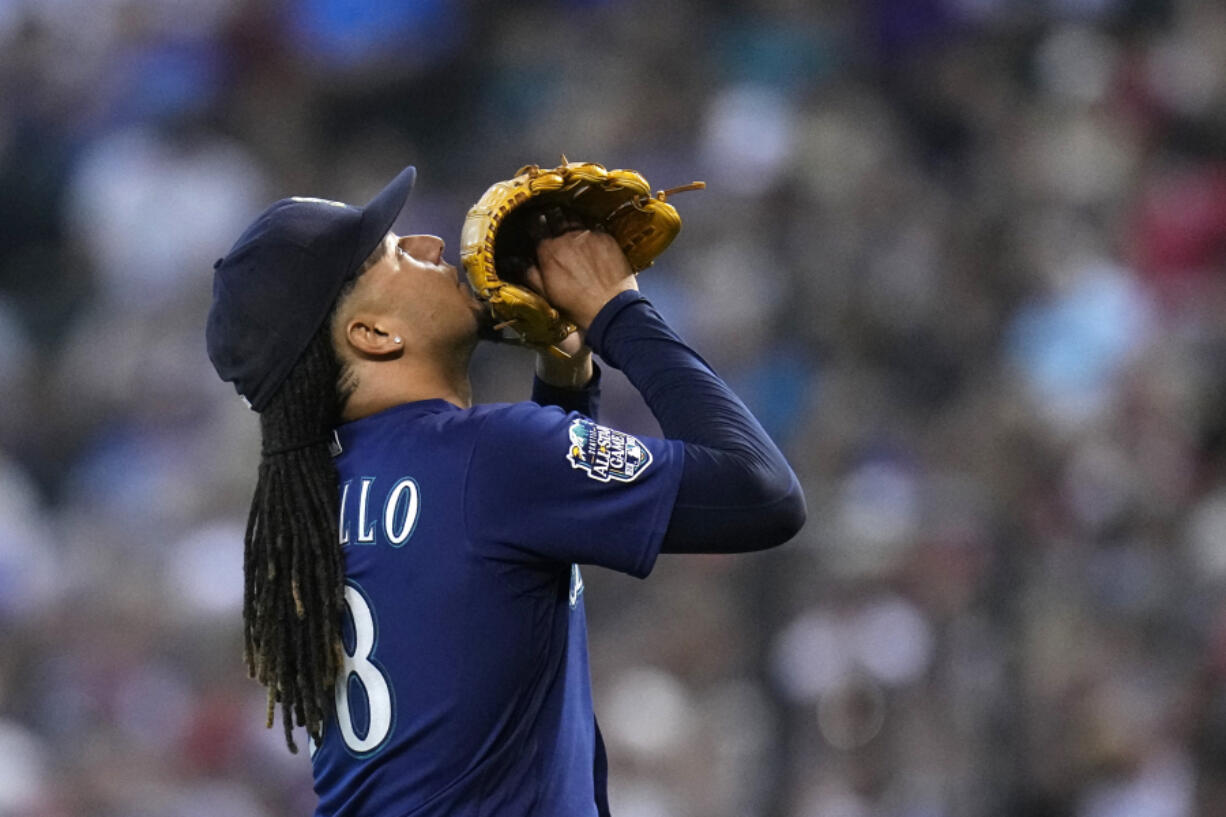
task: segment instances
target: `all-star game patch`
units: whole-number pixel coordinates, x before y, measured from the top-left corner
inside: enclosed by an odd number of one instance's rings
[[[652,458],[650,451],[634,436],[600,425],[587,418],[574,419],[569,428],[569,451],[567,458],[573,468],[584,470],[590,478],[603,482],[613,480],[627,483],[633,481],[650,465]]]

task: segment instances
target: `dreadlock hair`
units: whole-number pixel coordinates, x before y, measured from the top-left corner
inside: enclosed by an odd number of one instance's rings
[[[326,320],[261,416],[262,454],[245,536],[244,638],[248,674],[268,688],[267,727],[272,728],[278,702],[281,708],[286,741],[291,752],[298,753],[291,733],[294,725],[304,726],[312,739],[320,740],[325,719],[333,707],[333,687],[342,662],[341,622],[344,587],[344,560],[337,533],[338,479],[329,444],[352,384],[333,346],[330,320]]]

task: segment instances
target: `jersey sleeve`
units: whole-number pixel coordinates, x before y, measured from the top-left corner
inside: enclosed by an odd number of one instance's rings
[[[489,557],[527,562],[596,564],[640,577],[650,573],[665,533],[678,489],[684,458],[681,442],[635,436],[599,424],[582,414],[521,402],[491,412],[477,432],[465,484],[464,507],[468,538]]]

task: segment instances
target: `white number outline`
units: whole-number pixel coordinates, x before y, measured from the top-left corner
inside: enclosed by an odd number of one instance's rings
[[[395,724],[394,694],[385,671],[375,660],[373,655],[378,643],[378,627],[369,600],[356,582],[346,581],[343,598],[354,626],[354,652],[343,649],[343,664],[337,676],[335,687],[335,703],[337,724],[342,740],[348,753],[359,759],[370,757],[382,749],[393,731]],[[349,703],[349,681],[351,676],[356,676],[367,698],[369,721],[366,738],[359,738],[354,728]]]

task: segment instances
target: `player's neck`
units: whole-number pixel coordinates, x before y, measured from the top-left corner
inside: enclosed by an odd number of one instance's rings
[[[402,404],[431,399],[442,399],[461,408],[471,407],[471,385],[468,375],[468,353],[448,360],[412,358],[407,357],[391,365],[387,363],[364,365],[356,373],[357,384],[346,405],[342,419],[346,422],[359,419]]]

